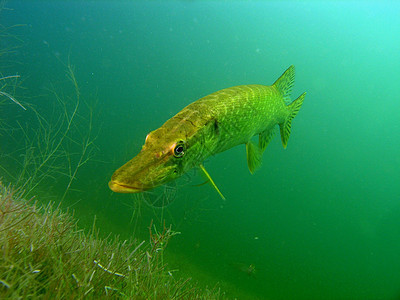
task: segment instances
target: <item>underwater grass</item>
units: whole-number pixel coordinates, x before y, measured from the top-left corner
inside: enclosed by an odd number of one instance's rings
[[[18,80],[20,77],[18,74],[5,76],[4,77],[3,72],[11,66],[8,64],[11,59],[11,56],[13,56],[22,43],[22,40],[16,35],[12,33],[16,27],[24,26],[22,25],[16,25],[8,27],[0,24],[0,41],[2,41],[0,49],[0,136],[2,131],[5,131],[8,127],[7,125],[1,117],[2,111],[2,106],[6,105],[6,100],[11,101],[18,105],[18,106],[24,110],[27,110],[14,96],[16,89],[19,85]],[[6,4],[6,0],[0,0],[0,15],[2,14],[3,10],[7,10]]]
[[[19,106],[24,110],[26,110],[26,108],[16,99],[11,95],[8,93],[4,91],[6,86],[8,85],[4,84],[0,87],[0,96],[3,96],[9,99]],[[18,78],[21,76],[17,75],[11,75],[9,76],[2,77],[1,76],[0,81],[4,81],[7,79]]]
[[[6,105],[6,100],[8,101],[12,101],[11,104],[13,102],[21,108],[26,111],[26,108],[11,94],[15,94],[16,90],[19,85],[18,80],[20,77],[19,75],[15,75],[3,76],[0,72],[0,116],[4,113],[2,108]],[[1,136],[1,131],[6,132],[9,127],[2,117],[0,117],[0,134]]]
[[[37,109],[32,105],[27,103],[28,111],[24,112],[24,120],[12,120],[16,125],[7,124],[3,129],[3,138],[14,141],[15,148],[12,152],[0,154],[3,164],[0,164],[0,176],[25,191],[27,197],[37,194],[40,188],[53,186],[59,183],[65,183],[64,191],[60,198],[60,202],[64,200],[77,178],[78,171],[93,157],[96,148],[94,144],[96,137],[93,132],[93,108],[81,95],[72,65],[68,63],[66,72],[68,87],[65,87],[68,93],[64,96],[64,90],[59,90],[53,87],[50,98],[53,108],[52,112],[40,112],[44,107]],[[7,97],[1,93],[7,85],[2,85],[0,89],[0,96]],[[10,98],[16,104],[20,103],[14,98]],[[10,76],[5,78],[19,78],[19,76]]]
[[[150,240],[140,242],[134,239],[121,241],[109,237],[102,239],[94,225],[91,231],[86,233],[78,228],[77,223],[70,214],[50,205],[38,207],[33,198],[27,201],[22,198],[23,193],[0,183],[0,298],[64,298],[72,299],[105,297],[139,299],[218,299],[223,297],[217,288],[201,290],[190,283],[190,279],[175,279],[163,260],[163,254],[170,238],[177,234],[165,225],[162,231],[158,231],[150,224]]]
[[[0,70],[4,70],[10,67],[10,56],[14,55],[21,46],[23,44],[23,40],[17,35],[14,32],[16,28],[26,26],[22,24],[17,24],[10,26],[6,26],[0,23],[0,41],[7,41],[1,44],[0,51]],[[0,16],[5,10],[10,11],[13,9],[6,7],[7,0],[0,0]]]

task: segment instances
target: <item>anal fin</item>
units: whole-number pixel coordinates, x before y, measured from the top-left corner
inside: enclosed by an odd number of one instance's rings
[[[280,128],[281,139],[283,147],[286,149],[288,140],[290,136],[291,130],[291,124],[292,120],[297,114],[303,103],[306,94],[305,92],[302,94],[288,106],[289,114],[284,123],[279,124]]]
[[[214,188],[216,190],[223,200],[227,200],[225,198],[211,177],[202,164],[199,164],[200,168],[203,172]]]
[[[273,127],[272,129],[268,129],[264,131],[259,134],[259,147],[262,152],[264,152],[264,151],[274,136],[275,135],[275,131]]]

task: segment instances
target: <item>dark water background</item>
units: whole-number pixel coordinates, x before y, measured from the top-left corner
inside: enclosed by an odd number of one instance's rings
[[[80,170],[73,187],[81,192],[69,193],[63,206],[72,206],[81,226],[89,228],[95,215],[102,234],[115,233],[126,239],[133,234],[145,239],[151,219],[159,226],[163,219],[181,234],[173,238],[166,253],[170,269],[178,269],[174,276],[191,276],[202,285],[214,286],[217,281],[229,297],[269,299],[400,299],[400,136],[399,132],[400,4],[387,1],[267,1],[131,1],[9,1],[0,16],[0,24],[7,26],[21,24],[25,26],[10,29],[22,42],[9,61],[2,61],[2,76],[19,73],[24,87],[15,93],[20,99],[33,104],[43,115],[50,115],[48,89],[52,84],[65,82],[65,63],[71,61],[84,99],[99,99],[94,109],[97,153],[94,159]],[[139,151],[147,133],[157,128],[190,102],[222,88],[243,84],[272,84],[291,63],[297,68],[293,98],[307,90],[304,105],[292,124],[292,133],[287,149],[283,150],[277,135],[264,154],[262,168],[252,176],[247,169],[244,145],[208,159],[205,166],[227,198],[225,203],[210,186],[192,187],[203,179],[191,171],[188,185],[178,189],[176,200],[164,210],[150,208],[130,195],[113,194],[106,185],[114,170]],[[16,120],[29,123],[31,117],[11,103],[2,118],[11,124]],[[2,150],[12,152],[14,145],[2,136]],[[251,276],[239,270],[252,263],[257,272]]]

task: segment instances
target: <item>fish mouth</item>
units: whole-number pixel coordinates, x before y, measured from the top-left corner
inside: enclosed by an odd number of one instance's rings
[[[119,193],[138,193],[144,191],[143,189],[138,188],[114,182],[115,181],[110,181],[108,184],[109,188],[114,192]]]

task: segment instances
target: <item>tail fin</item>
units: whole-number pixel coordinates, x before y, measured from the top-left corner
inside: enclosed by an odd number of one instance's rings
[[[294,83],[295,77],[295,68],[292,64],[275,82],[273,85],[282,94],[285,104],[288,105],[291,103],[290,96]]]
[[[291,123],[292,119],[296,116],[302,105],[306,94],[306,92],[305,92],[301,95],[289,105],[287,107],[288,111],[289,109],[289,114],[284,123],[279,124],[280,128],[281,139],[283,147],[285,148],[287,147],[287,143],[290,135],[291,129]],[[286,71],[284,74],[285,75]]]

